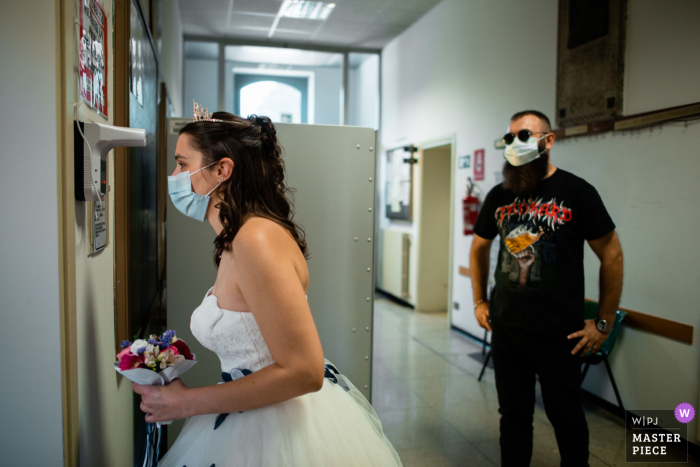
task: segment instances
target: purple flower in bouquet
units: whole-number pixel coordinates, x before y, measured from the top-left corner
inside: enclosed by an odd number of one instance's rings
[[[173,330],[169,330],[165,332],[164,332],[161,340],[162,340],[163,343],[171,344],[173,337],[175,337],[176,333],[177,332]]]
[[[132,342],[128,340],[122,340],[120,344],[120,346],[123,350],[124,349],[131,346],[132,344]]]

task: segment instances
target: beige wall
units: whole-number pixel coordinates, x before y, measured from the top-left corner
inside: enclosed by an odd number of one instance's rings
[[[415,273],[417,277],[416,309],[420,311],[446,311],[448,306],[448,291],[450,214],[451,145],[444,145],[423,150],[419,163],[416,167],[417,176],[421,178],[420,206],[421,210],[416,222],[420,225],[417,245],[418,255],[417,269]]]
[[[103,465],[129,465],[132,461],[133,439],[133,394],[130,381],[116,374],[113,368],[115,356],[114,307],[114,198],[111,191],[107,196],[109,213],[109,245],[102,251],[91,255],[88,233],[88,222],[91,203],[74,201],[75,320],[76,324],[78,393],[79,407],[79,447],[80,465],[88,466]],[[64,2],[65,49],[63,53],[66,64],[65,89],[67,106],[65,110],[64,137],[72,149],[73,132],[71,109],[77,95],[77,60],[75,50],[75,29],[72,25],[74,12],[73,2]],[[108,72],[109,114],[107,120],[85,106],[81,106],[81,120],[112,124],[114,112],[114,76],[113,11],[112,0],[102,0],[102,5],[108,17]],[[114,150],[108,157],[109,186],[114,190]],[[73,180],[71,175],[63,181],[72,188]],[[72,153],[64,155],[72,159]]]
[[[382,50],[382,149],[456,134],[456,156],[471,154],[477,149],[486,149],[486,180],[479,184],[484,193],[495,185],[503,162],[502,150],[495,150],[492,142],[506,132],[509,116],[520,110],[534,108],[554,116],[555,105],[557,0],[503,1],[499,2],[444,0]],[[700,224],[695,207],[700,196],[695,174],[700,173],[697,143],[700,138],[700,125],[669,124],[659,128],[573,139],[557,142],[551,154],[553,163],[584,178],[597,187],[616,224],[626,256],[626,277],[621,306],[700,327],[697,305],[700,300],[700,250],[693,247]],[[628,3],[628,25],[625,82],[625,114],[629,114],[700,101],[700,56],[695,48],[700,41],[700,30],[690,23],[700,15],[700,3],[690,0],[657,1],[640,0]],[[612,365],[625,406],[640,409],[671,409],[681,402],[698,403],[700,342],[690,345],[625,327],[612,358]],[[454,252],[452,301],[459,302],[462,309],[472,309],[471,282],[457,272],[460,265],[468,266],[470,238],[461,235],[461,199],[465,194],[465,181],[474,169],[455,169]],[[597,366],[588,373],[585,388],[609,400],[615,400],[606,377]],[[598,261],[586,246],[586,295],[597,299]],[[689,424],[689,440],[697,439],[697,420]],[[380,222],[385,222],[380,208]]]

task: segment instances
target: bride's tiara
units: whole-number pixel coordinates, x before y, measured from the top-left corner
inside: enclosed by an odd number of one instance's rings
[[[193,112],[193,121],[196,122],[202,121],[221,122],[229,123],[234,124],[240,124],[240,122],[231,121],[212,118],[212,113],[208,112],[208,108],[205,108],[201,105],[196,103],[193,98],[194,111]]]

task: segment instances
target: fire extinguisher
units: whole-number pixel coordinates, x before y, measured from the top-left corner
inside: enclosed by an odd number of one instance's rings
[[[479,204],[479,198],[473,195],[472,196],[473,183],[470,177],[467,180],[467,196],[463,198],[462,202],[463,208],[463,217],[464,227],[463,231],[464,235],[473,235],[474,231],[473,230],[477,220]]]

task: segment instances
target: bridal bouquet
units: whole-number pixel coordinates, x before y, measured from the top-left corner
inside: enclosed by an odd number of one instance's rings
[[[117,354],[117,360],[114,364],[115,370],[135,383],[145,385],[166,385],[184,373],[196,364],[195,355],[191,353],[186,343],[177,337],[175,331],[169,329],[160,336],[152,335],[147,339],[137,339],[132,342],[125,340],[120,345],[123,350]]]

